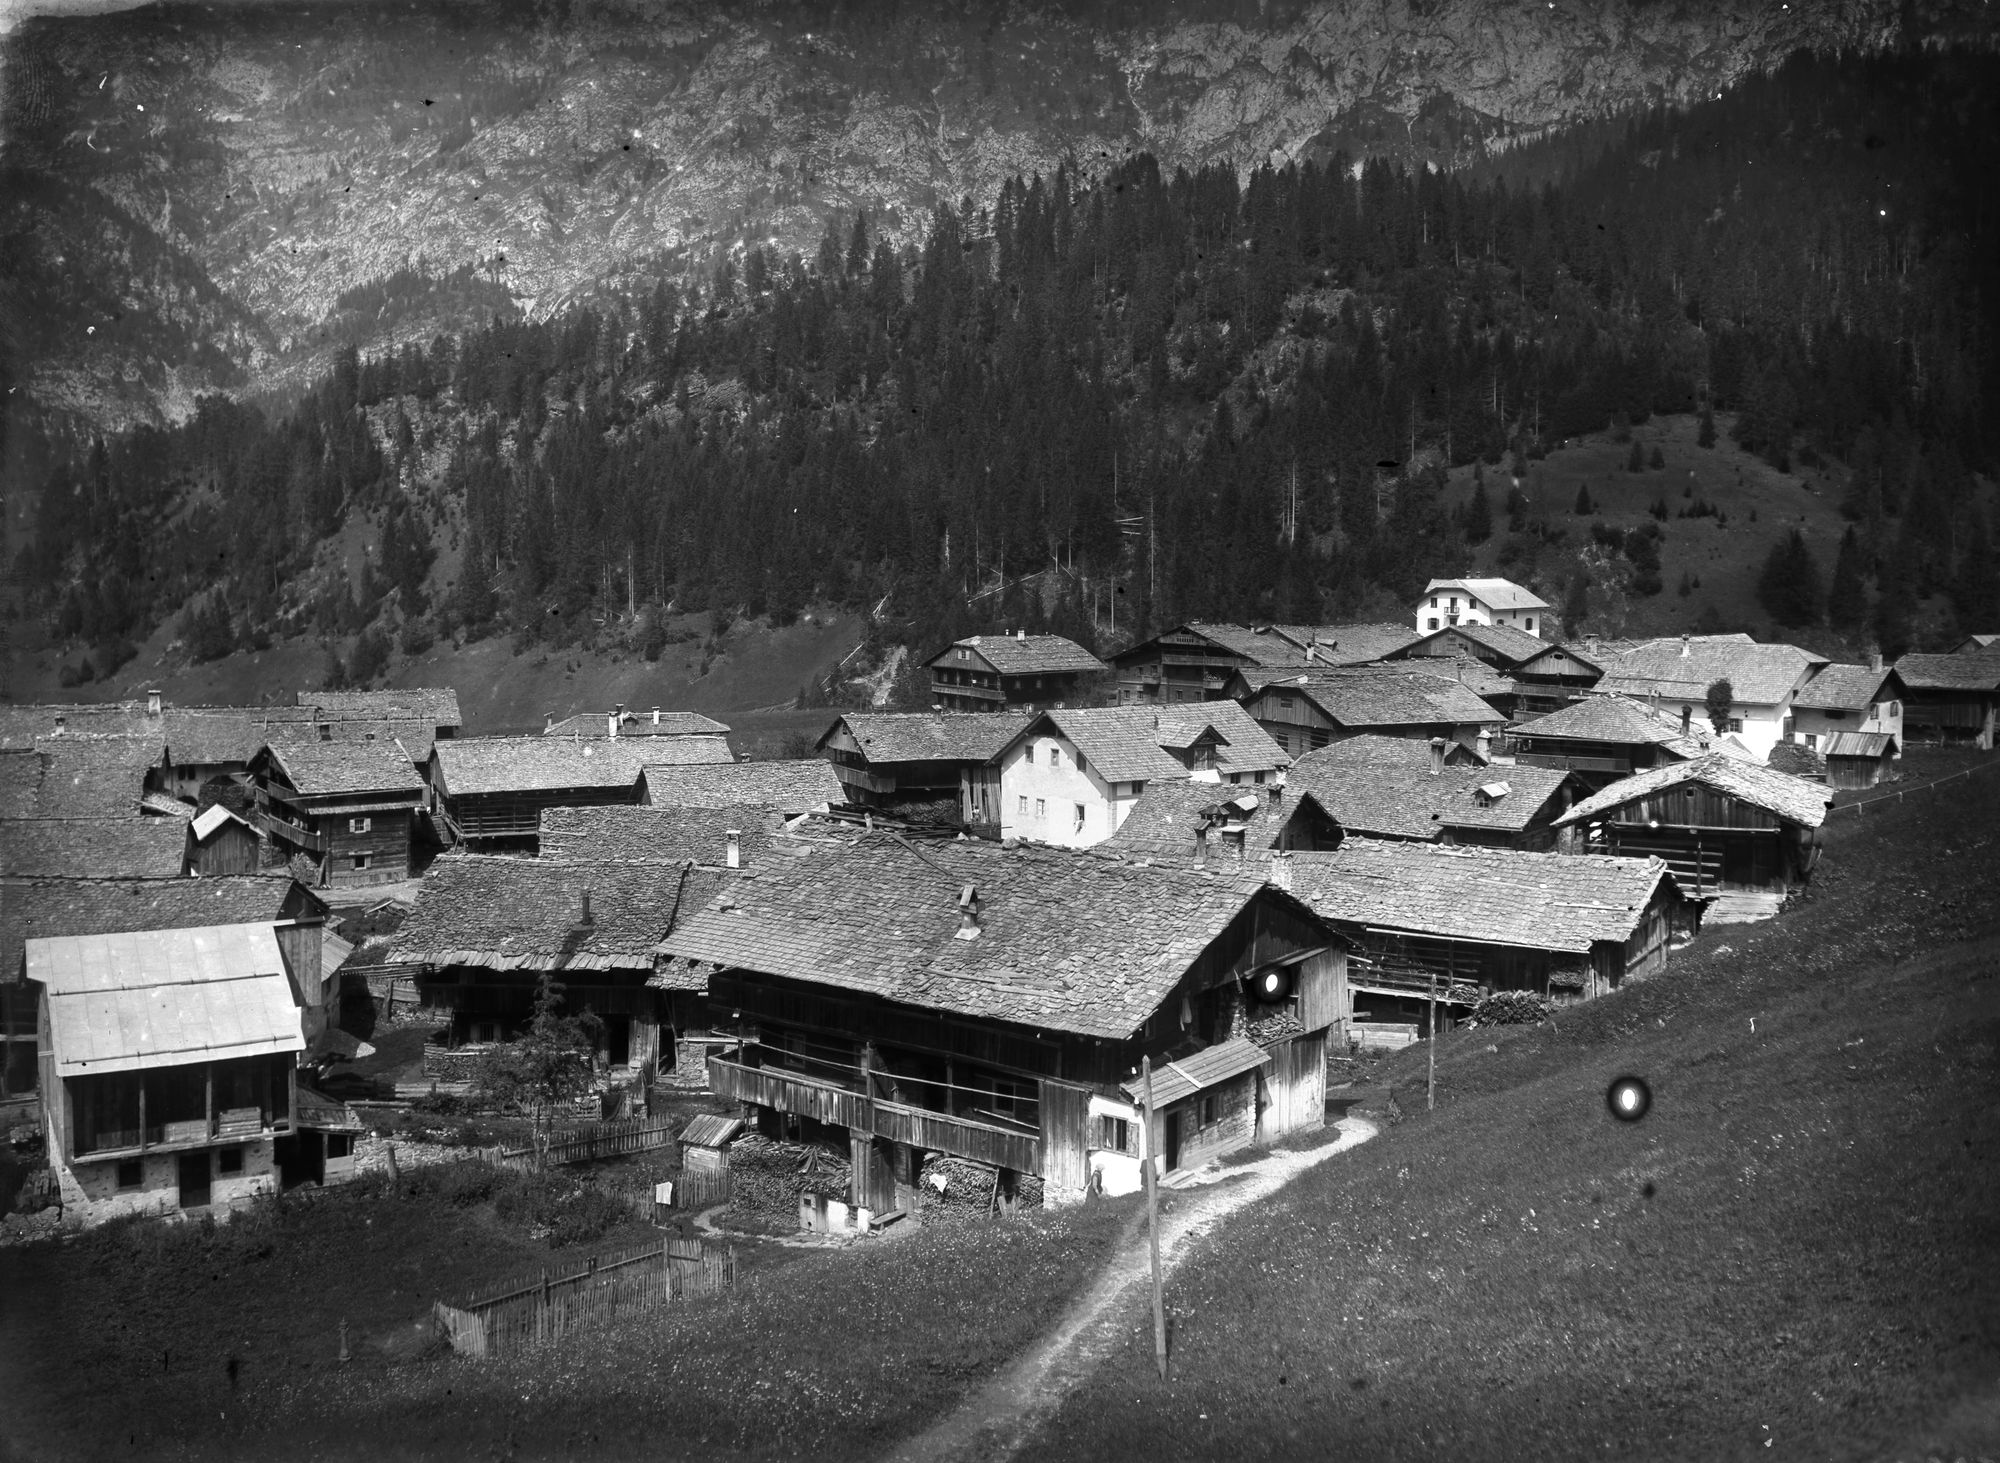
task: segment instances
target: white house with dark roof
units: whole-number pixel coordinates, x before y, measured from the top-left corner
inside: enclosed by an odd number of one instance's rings
[[[1765,644],[1740,634],[1709,636],[1680,636],[1647,641],[1621,649],[1603,647],[1596,657],[1605,672],[1595,688],[1599,692],[1617,692],[1653,703],[1668,715],[1707,722],[1706,696],[1712,684],[1726,679],[1733,699],[1721,733],[1735,736],[1762,760],[1786,735],[1796,696],[1830,660],[1790,644]]]
[[[1521,586],[1503,578],[1431,579],[1416,610],[1414,627],[1424,635],[1462,624],[1480,624],[1510,627],[1530,635],[1545,636],[1549,629],[1548,618],[1552,608],[1547,602]]]
[[[1107,671],[1105,664],[1075,642],[1058,635],[1032,635],[1019,630],[1014,635],[975,635],[955,642],[924,662],[930,672],[933,701],[940,710],[981,712],[1013,707],[1038,708],[1077,701],[1088,678]]]
[[[1878,656],[1868,665],[1831,664],[1824,667],[1794,696],[1792,721],[1786,739],[1802,744],[1810,750],[1824,753],[1826,742],[1843,733],[1884,734],[1900,749],[1904,734],[1904,704],[1908,691],[1896,669],[1883,666]]]

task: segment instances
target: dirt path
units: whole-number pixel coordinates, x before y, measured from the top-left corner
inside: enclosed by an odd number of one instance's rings
[[[1048,1334],[934,1426],[891,1451],[884,1463],[1000,1463],[1014,1454],[1121,1337],[1121,1313],[1144,1298],[1150,1275],[1150,1248],[1142,1215],[1129,1229],[1117,1253],[1096,1282]],[[1337,1123],[1338,1139],[1309,1150],[1277,1150],[1262,1158],[1232,1167],[1205,1169],[1161,1193],[1162,1268],[1169,1277],[1199,1239],[1223,1219],[1272,1194],[1297,1175],[1376,1136],[1377,1128],[1366,1120],[1349,1117]]]

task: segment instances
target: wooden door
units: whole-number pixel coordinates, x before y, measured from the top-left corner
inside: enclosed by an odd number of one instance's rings
[[[1043,1180],[1050,1189],[1081,1193],[1089,1184],[1089,1089],[1045,1079],[1039,1085]]]
[[[181,1153],[178,1164],[179,1202],[181,1209],[205,1208],[211,1201],[211,1184],[212,1160],[209,1150]]]

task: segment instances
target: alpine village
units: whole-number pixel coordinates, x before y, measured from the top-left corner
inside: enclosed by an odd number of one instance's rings
[[[1834,6],[1437,0],[1368,22],[1317,0],[1118,7],[488,5],[116,9],[0,20],[0,477],[0,1459],[1160,1459],[2000,1459],[2000,578],[1999,55],[1990,16],[1952,0]]]

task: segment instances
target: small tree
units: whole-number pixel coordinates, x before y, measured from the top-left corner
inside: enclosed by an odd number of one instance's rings
[[[1705,708],[1712,727],[1718,735],[1726,733],[1733,702],[1733,688],[1730,681],[1725,677],[1712,682],[1707,689],[1705,699]]]
[[[1469,503],[1465,519],[1465,536],[1469,544],[1483,543],[1491,537],[1493,529],[1493,517],[1489,496],[1483,481],[1476,481]]]
[[[564,986],[547,970],[538,977],[532,1023],[520,1039],[498,1045],[486,1055],[478,1070],[475,1086],[482,1096],[497,1105],[517,1107],[529,1118],[537,1168],[546,1168],[557,1114],[590,1091],[597,1075],[596,1051],[603,1023],[593,1013],[561,1014]]]
[[[1632,442],[1626,465],[1629,472],[1636,473],[1642,472],[1645,467],[1645,456],[1643,444],[1635,437]]]
[[[1580,484],[1573,510],[1578,516],[1589,516],[1596,511],[1595,506],[1588,492],[1587,484]]]
[[[1716,432],[1712,408],[1705,403],[1700,414],[1697,441],[1697,445],[1702,448],[1712,448],[1716,440]]]

